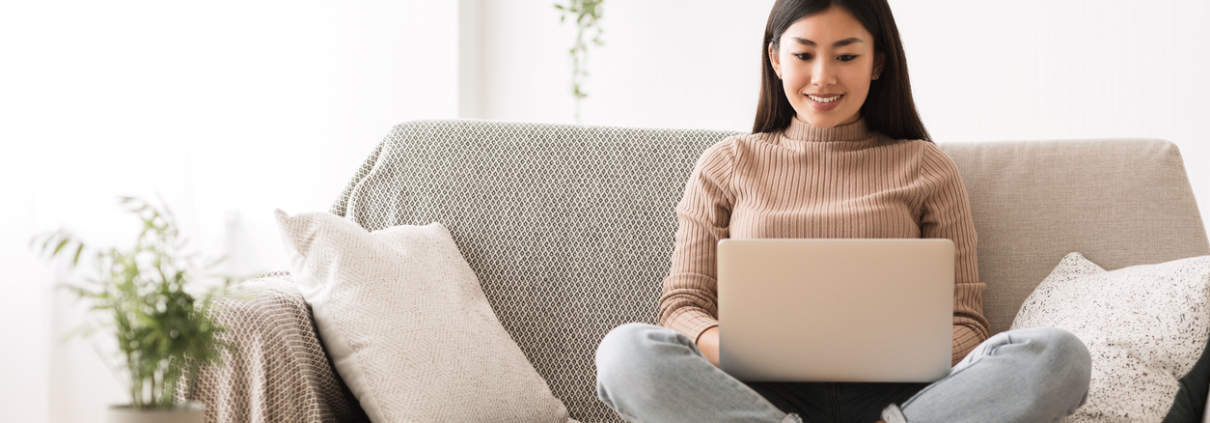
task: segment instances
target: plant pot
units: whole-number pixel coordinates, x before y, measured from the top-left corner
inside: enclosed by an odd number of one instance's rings
[[[136,410],[127,405],[117,405],[109,407],[107,422],[112,423],[204,423],[204,405],[199,402],[189,402],[170,409],[144,409]]]

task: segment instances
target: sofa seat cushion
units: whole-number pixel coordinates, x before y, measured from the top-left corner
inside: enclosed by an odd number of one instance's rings
[[[1182,378],[1189,374],[1205,351],[1210,329],[1210,255],[1151,265],[1138,265],[1107,272],[1078,253],[1067,254],[1024,302],[1011,328],[1058,327],[1072,332],[1086,344],[1092,358],[1092,373],[1087,403],[1065,422],[1162,422],[1169,413],[1182,387]]]

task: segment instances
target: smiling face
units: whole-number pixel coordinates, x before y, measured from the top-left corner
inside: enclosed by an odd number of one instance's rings
[[[860,110],[868,94],[871,81],[877,79],[882,67],[882,55],[875,53],[873,36],[854,16],[842,8],[834,5],[827,10],[798,20],[782,34],[776,47],[772,43],[768,46],[771,64],[780,78],[786,95],[798,118],[816,127],[828,128],[855,122],[860,118]]]

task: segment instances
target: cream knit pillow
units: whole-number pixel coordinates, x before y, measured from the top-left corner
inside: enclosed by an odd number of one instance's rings
[[[339,373],[374,423],[433,422],[572,422],[563,403],[552,395],[547,385],[497,319],[481,289],[480,284],[445,227],[435,222],[425,226],[396,226],[371,233],[348,220],[329,213],[310,213],[291,216],[278,209],[276,214],[295,279],[303,296],[311,306],[319,333]]]
[[[1070,331],[1085,343],[1092,357],[1091,378],[1087,402],[1063,422],[1162,422],[1169,413],[1184,378],[1203,354],[1210,332],[1210,256],[1195,257],[1158,264],[1133,266],[1112,271],[1106,271],[1074,251],[1064,257],[1047,278],[1040,283],[1022,305],[1010,329],[1038,327],[1058,327]],[[1197,381],[1204,388],[1206,381]]]

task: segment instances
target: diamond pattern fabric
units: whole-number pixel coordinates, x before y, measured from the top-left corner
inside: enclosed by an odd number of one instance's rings
[[[677,224],[674,210],[693,166],[703,150],[732,133],[695,130],[636,129],[462,121],[422,121],[398,125],[363,166],[333,210],[372,231],[398,225],[422,225],[436,221],[446,226],[480,281],[498,318],[574,419],[584,422],[621,421],[596,398],[594,355],[598,343],[611,328],[630,321],[655,323],[662,280],[667,274]]]
[[[237,353],[226,356],[225,366],[209,366],[201,368],[192,399],[205,403],[206,422],[304,423],[370,422],[343,381],[337,377],[311,317],[312,312],[287,272],[275,272],[244,284],[246,290],[232,297],[219,300],[216,319],[229,329],[221,337],[235,345]]]

